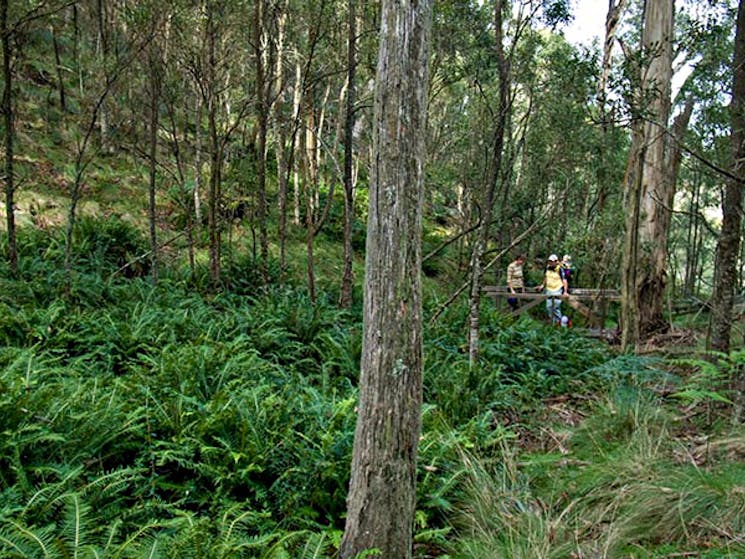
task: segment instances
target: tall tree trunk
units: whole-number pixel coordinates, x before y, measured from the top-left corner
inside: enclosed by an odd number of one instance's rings
[[[740,250],[743,203],[743,184],[745,165],[745,0],[741,0],[738,7],[735,44],[733,62],[733,76],[732,95],[730,107],[731,129],[732,175],[740,180],[731,179],[727,181],[722,207],[723,213],[722,227],[716,250],[714,285],[712,301],[710,347],[716,351],[729,352],[732,321],[732,312],[735,287],[737,283],[737,261]]]
[[[298,123],[301,123],[301,109],[303,93],[303,73],[298,56],[297,59],[295,75],[295,83],[293,99],[293,110],[294,120],[293,138],[297,138]],[[300,226],[300,197],[299,174],[295,167],[293,177],[294,192],[293,201],[293,224]],[[288,169],[293,168],[292,157],[288,163]]]
[[[261,262],[260,267],[264,283],[268,283],[268,245],[267,222],[266,173],[266,148],[268,124],[269,105],[265,63],[265,9],[264,0],[255,0],[254,17],[254,37],[257,101],[257,122],[258,126],[256,143],[257,157],[257,178],[258,200],[257,217],[259,224],[259,233]]]
[[[107,3],[103,0],[97,0],[97,7],[98,29],[98,47],[101,67],[106,73],[109,51],[109,37],[108,28],[109,24],[107,16]],[[110,152],[109,116],[107,103],[105,99],[99,111],[98,120],[102,151],[106,152]]]
[[[313,120],[313,106],[307,106],[308,120],[304,134],[302,134],[301,157],[303,196],[305,203],[306,249],[306,265],[309,300],[314,304],[316,300],[314,262],[314,235],[315,231],[313,213],[313,194],[316,182],[316,174],[314,170],[314,156],[311,145],[314,137],[311,130],[314,125]]]
[[[645,149],[643,127],[641,122],[637,121],[632,123],[632,140],[624,183],[624,207],[626,216],[621,277],[621,292],[622,296],[620,321],[622,329],[621,344],[624,350],[635,349],[638,345],[640,340],[639,319],[639,293],[637,287],[637,274],[639,247],[639,237],[638,233],[641,209],[642,179]]]
[[[221,222],[219,208],[221,201],[221,174],[222,158],[217,129],[217,119],[215,103],[212,99],[208,107],[208,114],[211,156],[208,201],[209,258],[210,275],[213,286],[218,286],[221,275]]]
[[[691,296],[695,295],[696,281],[696,273],[699,254],[698,250],[699,228],[698,222],[699,204],[699,199],[701,186],[700,173],[696,170],[691,181],[691,200],[689,206],[687,224],[686,247],[686,257],[684,281],[684,295]]]
[[[644,336],[656,331],[667,329],[668,325],[663,316],[664,293],[667,282],[667,242],[671,217],[671,208],[675,190],[675,184],[668,165],[669,137],[666,130],[671,108],[672,53],[674,4],[673,0],[648,0],[646,4],[644,42],[645,52],[652,57],[648,69],[647,93],[654,92],[649,112],[651,117],[645,124],[646,157],[644,162],[642,180],[642,221],[639,232],[641,249],[637,287],[639,291],[640,334]]]
[[[354,190],[353,171],[354,143],[353,138],[355,119],[355,112],[354,108],[356,91],[355,81],[356,77],[356,0],[348,0],[348,39],[347,62],[347,90],[344,139],[344,244],[343,272],[340,301],[341,306],[348,309],[352,307],[353,275],[353,265],[354,255],[352,241],[354,218]]]
[[[607,101],[607,82],[610,74],[613,48],[617,31],[627,0],[609,0],[605,26],[605,34],[601,72],[597,92],[599,118],[601,123],[601,146],[600,161],[597,167],[597,177],[598,183],[597,200],[595,204],[589,206],[592,210],[592,215],[588,215],[588,221],[595,221],[592,216],[601,216],[608,204],[609,190],[609,170],[612,164],[609,160],[613,149],[612,141],[613,137],[611,133],[612,125],[612,115],[608,114]]]
[[[648,62],[641,72],[640,111],[645,114],[645,121],[635,124],[642,132],[634,135],[634,141],[645,145],[631,145],[629,170],[639,171],[626,174],[634,179],[626,184],[633,192],[628,192],[625,200],[633,205],[627,208],[627,235],[637,236],[636,240],[627,239],[626,249],[635,251],[635,259],[624,264],[624,272],[634,276],[634,287],[629,282],[631,277],[624,277],[626,297],[622,301],[623,305],[634,304],[637,308],[621,311],[625,318],[639,321],[637,326],[624,321],[623,329],[631,329],[621,336],[628,344],[637,345],[640,338],[656,331],[665,330],[668,326],[663,316],[663,297],[667,279],[667,242],[675,185],[669,166],[669,137],[666,130],[671,104],[672,52],[674,0],[647,0],[645,7],[642,46]],[[634,208],[638,186],[639,212]],[[642,157],[639,162],[633,161],[634,157]],[[632,289],[636,291],[635,295],[630,294]]]
[[[217,28],[212,10],[208,8],[206,27],[208,56],[207,83],[206,87],[207,93],[206,103],[210,145],[210,172],[208,200],[209,259],[209,266],[211,282],[215,287],[219,284],[221,273],[221,228],[219,207],[221,202],[221,175],[222,161],[221,144],[218,132],[218,97],[215,71],[217,62],[216,55]]]
[[[481,221],[471,258],[471,282],[469,300],[469,362],[474,366],[478,360],[479,346],[481,291],[483,275],[482,260],[487,246],[492,219],[494,202],[502,164],[503,150],[510,106],[510,67],[504,52],[503,35],[503,21],[505,6],[504,0],[497,0],[494,15],[495,43],[499,80],[499,96],[490,162],[487,170],[485,190],[481,202]]]
[[[203,103],[202,96],[197,87],[196,96],[195,121],[195,162],[194,166],[195,170],[193,198],[194,219],[197,229],[201,225],[202,221],[201,192],[203,167],[203,140],[202,129]]]
[[[151,276],[154,285],[158,280],[158,264],[159,256],[158,252],[157,235],[156,190],[157,154],[159,118],[160,86],[160,70],[154,49],[158,47],[153,43],[150,54],[150,112],[149,135],[149,222],[150,244]]]
[[[421,239],[429,44],[432,8],[432,0],[413,0],[406,2],[383,0],[381,8],[381,32],[375,92],[373,131],[373,160],[370,185],[363,322],[363,349],[361,361],[360,398],[353,453],[345,532],[341,543],[340,558],[348,559],[365,550],[378,549],[381,557],[403,559],[412,558],[413,524],[415,508],[417,447],[421,428],[422,378]]]
[[[14,182],[14,117],[12,99],[12,90],[13,80],[11,59],[13,55],[10,38],[10,31],[8,27],[8,0],[0,0],[0,31],[2,37],[3,72],[4,84],[2,104],[5,132],[4,136],[5,156],[6,221],[8,237],[8,260],[11,271],[15,274],[18,269],[18,263],[14,206],[15,187]]]
[[[66,90],[64,82],[63,71],[59,42],[57,38],[57,34],[54,26],[50,26],[50,31],[52,36],[55,59],[55,67],[56,71],[58,92],[59,94],[60,108],[62,112],[67,112],[66,94]]]
[[[278,100],[273,105],[273,120],[276,139],[276,147],[275,151],[277,165],[278,199],[277,207],[278,213],[278,221],[280,284],[284,281],[286,261],[286,252],[287,208],[289,173],[287,162],[287,123],[284,117],[284,111],[287,95],[284,74],[284,40],[287,17],[286,13],[287,1],[281,2],[280,13],[277,18],[276,51],[276,57],[274,75],[274,82],[276,90],[274,97]]]

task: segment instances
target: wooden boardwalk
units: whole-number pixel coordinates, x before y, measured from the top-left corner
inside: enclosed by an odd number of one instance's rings
[[[587,320],[589,327],[603,330],[607,316],[608,304],[612,302],[617,302],[621,300],[620,291],[613,289],[570,288],[570,295],[559,297],[571,307],[579,312]],[[543,302],[550,296],[537,292],[533,288],[529,288],[523,293],[510,293],[508,286],[498,286],[489,285],[482,287],[485,295],[495,298],[498,304],[509,298],[513,298],[523,301],[513,314],[521,314]]]

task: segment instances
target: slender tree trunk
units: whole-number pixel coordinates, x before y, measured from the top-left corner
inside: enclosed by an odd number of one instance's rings
[[[355,112],[354,108],[356,91],[356,0],[348,0],[348,38],[347,61],[347,90],[344,139],[344,259],[340,301],[341,306],[348,309],[352,307],[353,275],[353,267],[354,255],[352,241],[354,218],[354,188],[353,173]]]
[[[206,27],[207,58],[208,62],[206,92],[207,115],[210,145],[210,173],[208,193],[209,266],[211,282],[215,288],[219,283],[221,275],[221,251],[222,247],[220,214],[221,190],[222,148],[218,131],[218,106],[219,98],[216,72],[217,62],[217,26],[211,9],[206,9],[207,16]]]
[[[314,231],[315,233],[313,214],[313,194],[315,181],[313,167],[313,156],[310,145],[313,136],[310,129],[313,125],[312,117],[313,111],[312,107],[307,107],[309,123],[308,121],[305,132],[302,136],[301,162],[302,172],[303,196],[305,203],[306,249],[307,264],[306,266],[308,289],[309,296],[311,303],[315,304],[316,299],[315,284],[314,261]]]
[[[497,186],[500,176],[505,138],[509,114],[510,96],[510,68],[504,51],[503,36],[503,19],[505,7],[504,0],[497,0],[495,7],[495,47],[499,78],[499,100],[497,110],[497,119],[493,136],[491,157],[487,172],[485,189],[481,202],[481,223],[471,257],[471,282],[469,300],[469,361],[472,366],[478,362],[479,345],[481,293],[483,275],[482,260],[487,246]]]
[[[408,559],[412,557],[413,524],[415,508],[417,447],[421,429],[422,373],[421,239],[429,44],[432,8],[432,0],[413,0],[406,2],[383,0],[381,8],[381,32],[375,92],[373,131],[373,160],[370,185],[363,322],[363,349],[361,363],[360,398],[348,497],[346,526],[340,549],[340,559],[348,559],[367,549],[378,549],[382,558]]]
[[[284,40],[287,17],[285,11],[287,3],[283,2],[277,19],[278,29],[276,40],[276,51],[277,51],[274,80],[278,102],[273,105],[273,120],[277,146],[275,150],[277,166],[278,194],[278,201],[277,205],[278,217],[280,284],[284,281],[286,262],[287,202],[288,196],[289,169],[287,169],[287,124],[284,115],[284,111],[287,95],[284,76]]]
[[[597,200],[592,211],[592,215],[588,215],[588,221],[594,222],[593,216],[602,215],[608,203],[609,191],[609,170],[612,164],[609,160],[612,150],[612,119],[607,107],[607,83],[611,68],[612,53],[615,42],[617,31],[627,0],[608,0],[608,8],[605,26],[605,34],[601,72],[597,90],[598,94],[598,108],[601,124],[601,147],[600,162],[597,168],[598,187]]]
[[[686,260],[684,286],[684,295],[691,296],[696,294],[696,283],[699,254],[699,234],[700,228],[698,222],[700,189],[701,189],[700,173],[695,172],[691,183],[691,200],[689,208],[686,247]]]
[[[219,209],[221,198],[221,172],[222,160],[217,129],[217,123],[216,108],[213,101],[208,109],[211,158],[210,165],[209,191],[208,200],[209,260],[210,277],[214,286],[218,286],[221,276],[221,247],[222,249],[220,214]]]
[[[722,207],[723,211],[722,227],[716,250],[714,288],[712,300],[710,347],[716,351],[729,352],[735,287],[737,283],[737,262],[740,251],[743,203],[743,184],[745,165],[745,1],[741,0],[738,7],[735,44],[733,63],[733,75],[732,96],[730,105],[732,165],[732,175],[741,181],[727,180]],[[745,377],[740,384],[745,387]]]
[[[269,106],[265,63],[264,65],[265,51],[265,9],[264,0],[255,0],[254,17],[254,38],[257,99],[257,122],[258,126],[256,143],[257,153],[257,162],[258,214],[261,263],[260,267],[264,283],[268,283],[268,244],[267,221],[266,174],[266,149]]]
[[[203,103],[201,94],[197,91],[196,97],[195,122],[195,170],[193,198],[194,218],[197,228],[202,222],[201,194],[203,165],[202,119]]]
[[[158,131],[159,121],[160,81],[160,72],[156,58],[156,54],[151,50],[158,47],[151,44],[150,63],[150,103],[149,150],[149,221],[150,243],[151,277],[154,285],[158,280],[158,265],[159,255],[157,239],[156,185]]]
[[[294,94],[293,97],[293,111],[295,127],[297,131],[297,123],[300,122],[301,115],[302,93],[303,84],[302,75],[302,69],[298,58],[296,65]],[[300,226],[300,195],[299,176],[296,168],[294,174],[293,221],[296,225]],[[292,137],[297,137],[295,132]]]
[[[13,79],[11,58],[13,56],[8,25],[8,0],[0,0],[0,31],[2,37],[3,72],[4,84],[2,104],[5,132],[4,137],[5,159],[6,222],[8,237],[8,259],[10,268],[13,274],[17,274],[18,266],[15,215],[14,210],[15,206],[14,197],[15,193],[14,176],[14,141],[15,137],[13,103],[12,93]]]
[[[67,112],[66,95],[66,90],[63,75],[63,68],[61,58],[60,48],[55,28],[52,26],[50,30],[52,36],[55,59],[55,66],[57,78],[57,83],[61,112]]]
[[[638,232],[641,210],[642,177],[645,151],[643,127],[640,121],[632,123],[632,141],[626,173],[624,180],[624,207],[626,216],[621,279],[622,283],[621,290],[622,295],[620,323],[622,328],[621,345],[624,350],[632,350],[637,348],[640,340],[639,321],[639,295],[637,287],[637,266],[639,247],[639,237]]]
[[[98,42],[101,68],[106,68],[109,52],[108,25],[108,19],[106,13],[107,3],[103,0],[97,0],[97,7],[98,29]],[[99,130],[100,134],[102,151],[106,152],[110,152],[109,116],[107,103],[105,99],[99,111]]]
[[[82,60],[82,52],[81,45],[79,17],[77,4],[73,4],[72,8],[74,47],[78,79],[78,91],[81,98],[84,94],[84,70]]]

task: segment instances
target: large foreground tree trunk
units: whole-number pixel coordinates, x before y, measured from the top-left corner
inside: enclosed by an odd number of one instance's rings
[[[743,202],[743,183],[730,178],[727,183],[722,205],[723,213],[722,230],[717,244],[715,265],[714,290],[712,302],[710,347],[716,351],[729,352],[732,321],[733,301],[737,279],[737,262],[740,249]],[[741,179],[745,178],[745,90],[745,9],[743,0],[741,0],[738,8],[733,67],[733,83],[730,109],[731,115],[732,175]]]
[[[340,552],[341,559],[347,559],[366,549],[379,549],[381,558],[406,559],[412,557],[412,537],[415,500],[417,450],[421,427],[422,377],[421,245],[422,199],[425,151],[424,144],[428,74],[428,48],[433,0],[413,0],[406,2],[383,0],[381,10],[381,34],[375,93],[373,132],[373,154],[368,213],[360,397],[347,508],[347,520]]]

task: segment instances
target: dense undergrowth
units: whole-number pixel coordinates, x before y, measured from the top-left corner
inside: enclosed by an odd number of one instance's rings
[[[341,535],[354,428],[361,326],[359,313],[340,311],[329,297],[311,305],[302,289],[290,286],[264,289],[239,258],[226,271],[226,288],[215,292],[176,267],[163,270],[156,287],[143,275],[118,273],[124,263],[147,248],[130,226],[112,220],[84,223],[77,231],[75,271],[66,290],[60,234],[23,231],[19,240],[20,277],[0,276],[0,557],[333,558]],[[514,320],[485,307],[481,368],[469,368],[462,333],[467,311],[455,306],[426,330],[425,404],[420,452],[416,544],[417,557],[508,558],[673,557],[745,557],[745,434],[724,422],[730,411],[726,383],[745,362],[745,353],[735,353],[714,364],[695,361],[673,363],[622,355],[570,331],[550,328],[530,319]]]

